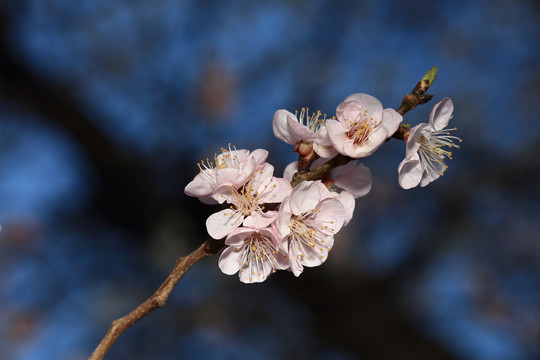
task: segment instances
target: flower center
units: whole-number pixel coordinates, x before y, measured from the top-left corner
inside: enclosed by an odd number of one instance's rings
[[[305,107],[307,108],[302,108],[299,114],[297,109],[295,112],[295,116],[297,117],[299,123],[306,126],[312,131],[316,133],[323,127],[327,119],[327,115],[323,114],[318,109],[316,113],[313,112],[309,113],[309,108]]]
[[[460,148],[460,146],[455,144],[455,141],[461,142],[463,141],[459,138],[450,134],[450,131],[454,131],[458,128],[452,128],[450,129],[444,129],[430,133],[429,139],[422,135],[419,141],[420,147],[418,151],[420,158],[426,169],[428,175],[435,173],[441,176],[448,168],[445,164],[444,159],[447,158],[452,159],[452,152],[442,147],[454,148]],[[445,166],[442,172],[440,171],[441,167],[440,165]]]
[[[324,237],[317,229],[316,222],[314,221],[314,217],[318,210],[314,209],[299,215],[292,215],[289,226],[290,232],[289,238],[290,240],[290,246],[297,248],[300,252],[298,256],[301,258],[305,256],[302,252],[304,246],[314,248],[319,247],[320,252],[329,251],[330,247],[325,242]],[[322,254],[320,258],[325,258]]]
[[[238,211],[244,216],[249,216],[254,211],[258,210],[262,210],[262,207],[259,207],[259,202],[257,198],[257,194],[254,190],[251,184],[248,184],[240,189],[233,188],[233,194],[235,201],[233,202],[236,209]]]
[[[364,112],[360,112],[357,117],[355,121],[349,121],[350,130],[346,134],[348,138],[353,140],[354,144],[361,144],[368,139],[373,129],[377,127],[382,121],[374,121],[373,117],[369,117],[366,109]]]
[[[244,244],[246,251],[244,251],[239,263],[242,267],[240,271],[248,270],[250,275],[249,281],[252,281],[252,275],[256,275],[264,278],[266,273],[264,269],[266,264],[266,266],[270,265],[273,273],[280,268],[275,256],[279,251],[276,245],[268,238],[263,236],[256,232],[255,232],[244,240]]]
[[[261,194],[264,199],[264,194],[271,191],[276,188],[276,184],[273,184],[273,178],[270,178],[267,183],[262,186],[261,178],[262,174],[260,170],[257,169],[247,184],[239,188],[232,187],[232,196],[233,196],[231,209],[235,209],[244,216],[248,216],[255,211],[261,211],[265,209],[261,201]],[[261,189],[262,194],[258,192]]]

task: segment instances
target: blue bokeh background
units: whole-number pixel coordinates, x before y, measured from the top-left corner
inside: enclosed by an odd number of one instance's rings
[[[153,313],[125,333],[111,349],[110,358],[156,359],[203,358],[388,359],[390,353],[401,359],[540,359],[540,145],[540,6],[534,1],[490,0],[440,2],[424,0],[362,1],[234,1],[8,0],[0,5],[0,245],[0,356],[9,359],[87,359],[113,319],[121,317],[152,294],[179,258],[207,238],[203,221],[215,210],[183,195],[183,188],[198,171],[196,163],[230,142],[241,148],[270,150],[269,160],[279,173],[296,157],[289,146],[272,137],[272,114],[281,107],[293,111],[305,106],[333,115],[336,105],[351,93],[364,92],[379,98],[385,107],[396,107],[425,72],[436,64],[440,74],[430,91],[435,99],[405,115],[405,123],[427,122],[431,106],[448,95],[455,103],[454,123],[463,142],[444,177],[426,188],[404,191],[397,184],[397,167],[404,155],[404,144],[393,139],[364,161],[373,173],[373,191],[357,201],[354,221],[340,233],[329,260],[319,268],[309,269],[299,278],[282,271],[261,285],[248,286],[218,271],[217,256],[200,262],[181,280],[164,309]]]

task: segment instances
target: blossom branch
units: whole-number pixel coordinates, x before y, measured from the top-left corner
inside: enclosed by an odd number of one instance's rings
[[[434,66],[430,69],[416,85],[412,91],[404,97],[401,104],[396,112],[403,115],[417,106],[425,103],[432,99],[433,95],[426,94],[426,92],[436,79],[438,68]],[[391,136],[395,138],[406,141],[409,134],[410,124],[400,124],[399,129]]]
[[[178,259],[174,268],[167,278],[152,296],[128,314],[123,317],[113,321],[107,333],[100,343],[94,351],[89,360],[101,360],[119,336],[136,322],[149,313],[156,309],[164,306],[170,294],[182,276],[195,264],[204,258],[214,254],[224,247],[224,242],[212,239],[208,239],[197,249],[187,256]]]
[[[336,167],[341,166],[346,164],[353,159],[350,157],[340,154],[339,154],[333,158],[325,163],[314,169],[308,172],[298,172],[293,176],[293,180],[291,182],[291,186],[294,187],[303,181],[307,181],[316,180],[322,178],[324,174],[328,173],[331,170]]]

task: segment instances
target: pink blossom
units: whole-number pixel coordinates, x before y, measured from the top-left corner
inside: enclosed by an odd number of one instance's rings
[[[311,267],[320,265],[325,261],[334,242],[334,236],[342,227],[345,217],[345,210],[341,202],[331,197],[326,187],[319,181],[304,181],[294,188],[290,197],[286,198],[281,205],[278,219],[274,225],[283,240],[284,247],[288,250],[291,271],[297,276],[301,274],[304,266]]]
[[[442,147],[459,148],[453,141],[462,141],[458,137],[450,135],[450,131],[456,130],[456,128],[445,128],[452,117],[454,107],[451,98],[445,98],[435,105],[430,113],[429,124],[422,123],[412,128],[409,133],[406,146],[406,157],[400,164],[398,168],[398,178],[400,186],[405,189],[409,189],[419,185],[423,187],[442,176],[447,169],[444,159],[447,157],[451,159],[452,152],[444,149]]]
[[[327,120],[326,125],[329,138],[334,147],[339,153],[355,158],[362,158],[370,155],[388,138],[398,129],[399,125],[402,120],[402,116],[392,109],[388,108],[383,110],[382,104],[375,98],[366,94],[359,93],[348,96],[343,103],[339,104],[336,111],[337,120]]]
[[[185,193],[190,196],[197,197],[204,203],[215,204],[216,202],[211,196],[214,190],[220,186],[225,185],[240,187],[246,182],[256,169],[260,169],[263,165],[269,152],[260,148],[251,153],[247,150],[237,150],[229,145],[229,149],[222,149],[222,153],[218,155],[214,155],[214,162],[207,159],[198,163],[201,172],[185,187]]]
[[[225,237],[233,230],[241,225],[258,229],[264,228],[271,224],[277,217],[277,211],[273,210],[266,211],[264,204],[273,203],[280,203],[292,192],[291,184],[284,179],[273,177],[273,166],[267,163],[261,170],[257,169],[244,185],[240,187],[229,185],[222,185],[215,189],[212,196],[216,200],[221,203],[226,202],[231,204],[230,208],[222,210],[210,216],[206,222],[207,230],[211,237],[215,239],[219,239]]]
[[[337,191],[329,191],[330,196],[341,202],[345,209],[345,215],[344,226],[348,224],[352,218],[355,206],[355,199],[366,195],[370,192],[372,184],[371,172],[367,167],[362,164],[358,164],[358,161],[351,161],[348,164],[332,169],[329,177],[325,179],[325,185],[331,189]],[[285,168],[284,177],[287,181],[291,181],[294,174],[298,171],[298,166],[297,162],[292,162]],[[319,159],[313,163],[312,168],[315,168],[325,162],[325,159]]]
[[[305,143],[313,146],[313,150],[320,156],[326,158],[335,156],[337,152],[333,147],[326,130],[325,123],[327,121],[326,116],[319,111],[310,113],[308,108],[303,108],[300,113],[293,114],[287,110],[281,109],[276,111],[273,120],[273,127],[274,135],[281,140],[289,144],[294,145],[298,143]]]
[[[235,230],[227,237],[225,244],[229,246],[221,254],[218,264],[222,272],[228,275],[232,275],[238,272],[240,281],[244,283],[255,283],[264,281],[270,274],[278,270],[288,268],[288,260],[286,252],[282,247],[277,235],[271,228],[257,229],[243,227]]]

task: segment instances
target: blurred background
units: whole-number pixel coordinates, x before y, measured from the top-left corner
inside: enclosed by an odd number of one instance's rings
[[[281,271],[259,285],[246,285],[218,270],[218,255],[201,261],[183,277],[164,308],[150,314],[122,335],[110,350],[109,359],[540,359],[540,75],[540,7],[536,1],[491,0],[439,2],[425,0],[349,1],[297,0],[293,1],[141,0],[7,0],[0,2],[0,316],[0,359],[87,359],[112,322],[151,296],[181,256],[188,254],[207,238],[204,222],[215,209],[183,194],[183,187],[199,172],[196,163],[231,142],[238,148],[271,150],[269,158],[278,175],[295,156],[290,146],[273,137],[270,123],[277,108],[293,110],[306,106],[333,115],[337,105],[349,94],[363,91],[380,99],[385,107],[396,107],[429,68],[439,66],[439,77],[430,90],[435,99],[405,115],[404,123],[427,122],[431,107],[447,95],[455,103],[454,123],[463,142],[445,176],[427,187],[405,191],[397,185],[397,167],[405,153],[404,143],[393,139],[364,161],[373,173],[372,193],[357,201],[354,220],[339,234],[328,262],[297,277]]]

